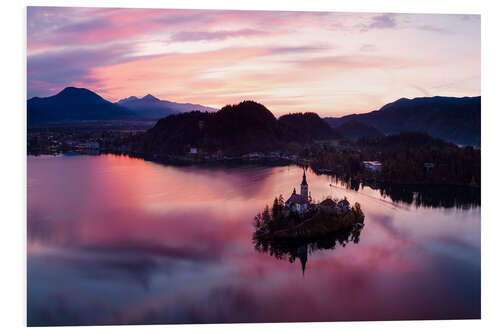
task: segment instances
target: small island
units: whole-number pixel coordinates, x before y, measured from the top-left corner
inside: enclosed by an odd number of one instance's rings
[[[255,227],[254,240],[289,239],[294,239],[311,240],[327,236],[332,233],[348,230],[354,227],[361,227],[364,222],[364,215],[358,202],[351,206],[346,198],[339,200],[335,200],[331,198],[327,198],[319,203],[313,202],[308,189],[305,171],[304,170],[302,182],[300,186],[300,195],[294,189],[289,199],[285,201],[282,195],[275,199],[271,208],[267,207],[255,217]]]
[[[300,259],[303,274],[304,274],[309,253],[320,250],[335,249],[337,243],[344,247],[348,242],[358,243],[360,235],[364,225],[364,215],[358,202],[351,206],[346,198],[338,201],[328,197],[319,203],[315,203],[312,199],[309,191],[306,176],[304,169],[302,182],[300,186],[300,195],[294,189],[289,199],[285,201],[282,195],[275,199],[272,208],[267,207],[255,217],[255,231],[253,235],[253,240],[256,251],[268,253],[278,259],[287,259],[292,264],[296,258]]]

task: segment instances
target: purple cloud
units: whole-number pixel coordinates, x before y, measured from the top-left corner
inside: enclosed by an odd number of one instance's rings
[[[420,25],[422,26],[418,26],[417,29],[425,31],[434,32],[445,34],[452,34],[453,32],[449,30],[443,28],[437,27],[430,25]]]
[[[170,39],[171,41],[180,42],[192,41],[211,40],[223,40],[228,38],[261,35],[267,33],[264,31],[252,29],[242,29],[240,30],[223,30],[210,32],[206,31],[183,31],[173,34]]]
[[[132,52],[133,49],[131,45],[114,45],[93,49],[72,49],[68,51],[57,51],[41,53],[28,56],[27,61],[27,94],[28,98],[36,96],[47,96],[75,82],[84,85],[90,85],[98,82],[90,76],[93,67],[113,64],[121,62],[127,59],[126,55]]]
[[[274,54],[275,53],[279,54],[282,53],[303,53],[319,51],[329,49],[331,50],[336,48],[332,46],[327,47],[325,46],[312,46],[304,45],[306,46],[286,47],[280,47],[272,48],[271,47],[270,52]]]
[[[83,22],[65,25],[56,30],[55,33],[83,33],[100,29],[110,29],[114,27],[108,19],[104,18],[97,18],[95,19],[87,20]]]
[[[379,29],[392,28],[396,26],[396,23],[393,14],[382,14],[384,15],[379,15],[372,18],[373,22],[369,25],[368,24],[368,28],[373,29]]]
[[[386,29],[395,28],[397,24],[396,23],[395,16],[396,15],[388,13],[390,14],[383,14],[374,16],[371,18],[371,22],[368,24],[361,24],[360,27],[360,31],[365,32],[374,29]]]

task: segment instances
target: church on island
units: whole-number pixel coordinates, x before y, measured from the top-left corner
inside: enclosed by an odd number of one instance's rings
[[[300,194],[297,194],[295,187],[289,199],[285,202],[285,206],[287,209],[286,216],[290,212],[294,212],[300,215],[305,213],[313,206],[319,206],[319,208],[329,213],[334,213],[338,215],[350,211],[350,205],[349,201],[345,198],[339,201],[328,198],[324,200],[320,203],[315,205],[311,201],[311,195],[308,189],[308,185],[306,177],[305,171],[304,169],[303,175],[302,182],[300,186]]]
[[[292,194],[289,199],[285,202],[285,206],[295,213],[301,214],[305,213],[309,209],[310,201],[310,195],[308,189],[308,184],[306,178],[305,170],[304,169],[302,184],[301,182],[300,194],[297,194],[295,188],[294,189]]]

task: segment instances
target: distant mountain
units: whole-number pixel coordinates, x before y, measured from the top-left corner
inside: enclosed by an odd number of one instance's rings
[[[322,119],[315,113],[307,112],[309,113],[298,113],[283,115],[278,120],[280,123],[289,128],[289,130],[294,132],[296,138],[300,138],[301,141],[320,140],[335,139],[339,139],[343,137],[338,131],[330,127],[327,122]]]
[[[124,104],[138,100],[139,100],[139,98],[135,96],[130,96],[130,97],[122,99],[117,102],[117,104]]]
[[[351,120],[346,122],[335,128],[339,133],[346,138],[353,140],[357,140],[363,137],[381,137],[385,135],[382,132],[372,126],[367,125],[359,121]]]
[[[150,94],[149,94],[141,98],[134,96],[119,100],[116,104],[126,108],[136,113],[139,117],[147,119],[159,119],[172,114],[194,111],[203,111],[214,112],[216,109],[202,105],[186,103],[178,103],[159,99]]]
[[[318,133],[325,131],[329,133],[335,133],[316,115],[298,115],[297,118],[307,118],[306,123],[310,128],[300,133],[295,123],[301,119],[293,119],[289,116],[279,120],[263,105],[252,101],[245,101],[235,105],[227,105],[217,112],[210,113],[198,111],[172,115],[159,120],[153,128],[147,131],[134,147],[137,151],[161,154],[185,154],[191,146],[207,152],[213,152],[222,151],[226,154],[237,155],[252,152],[264,152],[279,149],[286,149],[290,144],[307,142],[312,140],[314,129],[309,123],[317,122],[310,119],[318,119],[321,129]]]
[[[366,125],[372,126],[387,135],[396,134],[402,131],[412,131],[425,132],[432,136],[458,144],[480,146],[481,120],[481,97],[465,97],[461,98],[436,96],[410,99],[404,98],[388,104],[376,111],[362,114],[354,114],[336,118],[324,118],[334,129],[349,121],[355,120]]]
[[[52,123],[57,123],[72,122],[94,120],[118,120],[131,119],[135,117],[134,113],[127,109],[106,100],[88,89],[71,87],[67,87],[57,94],[52,96],[43,98],[33,97],[27,101],[27,115],[28,125],[36,125]]]

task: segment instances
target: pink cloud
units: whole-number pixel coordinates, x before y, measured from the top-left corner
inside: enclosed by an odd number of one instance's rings
[[[246,98],[258,99],[281,114],[290,110],[332,113],[364,112],[379,107],[379,103],[404,96],[415,97],[426,91],[430,94],[444,94],[477,95],[480,91],[480,38],[479,19],[463,20],[461,15],[431,15],[264,11],[82,8],[28,7],[28,97],[47,95],[72,83],[78,83],[113,100],[131,95],[152,94],[175,100],[219,106]],[[453,89],[445,88],[446,82],[457,82]],[[294,96],[303,96],[302,100],[294,99],[294,103],[288,102]],[[464,81],[463,77],[474,77],[472,81]],[[445,36],[443,30],[455,32]]]

